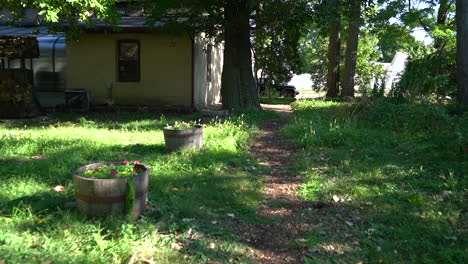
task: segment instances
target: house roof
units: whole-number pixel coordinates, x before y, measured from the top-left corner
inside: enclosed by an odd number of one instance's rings
[[[118,24],[116,25],[112,25],[104,21],[96,21],[92,26],[85,23],[79,23],[77,26],[88,32],[101,32],[105,31],[126,32],[134,33],[147,32],[151,32],[158,28],[163,28],[166,24],[163,22],[155,22],[152,26],[147,23],[147,18],[140,16],[122,16]],[[38,26],[33,23],[29,23],[10,25],[1,21],[0,22],[0,35],[11,36],[35,36],[37,37],[50,36],[49,29],[47,26]],[[177,21],[182,23],[188,20],[186,19],[182,18]],[[70,27],[69,24],[62,24],[62,26],[66,28]]]
[[[105,30],[117,31],[132,32],[150,32],[157,28],[163,28],[166,24],[163,22],[156,22],[152,25],[147,23],[147,17],[137,16],[122,16],[118,24],[116,25],[112,25],[104,21],[96,21],[93,25],[89,25],[81,22],[78,26],[89,32],[97,31],[97,32]],[[176,20],[181,23],[185,22],[189,19],[183,18]],[[66,25],[65,27],[70,26]]]
[[[29,36],[33,35],[37,37],[46,36],[46,35],[50,35],[48,32],[48,28],[45,26],[12,26],[0,23],[0,37],[1,35],[8,36]]]

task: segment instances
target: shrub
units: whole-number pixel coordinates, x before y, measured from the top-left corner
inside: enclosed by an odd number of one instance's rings
[[[405,97],[411,99],[419,98],[434,99],[440,101],[448,97],[455,98],[457,93],[456,78],[456,69],[455,50],[450,48],[439,50],[428,47],[421,47],[412,53],[406,65],[406,69],[400,80],[391,91],[392,96],[399,97]]]

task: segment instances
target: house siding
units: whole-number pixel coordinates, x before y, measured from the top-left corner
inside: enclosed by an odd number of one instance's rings
[[[221,100],[220,92],[221,88],[221,81],[223,62],[223,44],[216,44],[209,39],[202,33],[196,36],[194,40],[194,63],[195,67],[194,74],[194,104],[195,108],[200,109],[218,104],[220,104]],[[208,81],[207,74],[207,53],[209,50],[207,47],[208,44],[212,45],[211,52],[211,77]]]
[[[102,104],[111,99],[115,104],[150,105],[176,105],[191,106],[193,100],[192,87],[192,42],[189,36],[176,36],[159,34],[137,33],[100,34],[96,33],[86,33],[77,41],[70,41],[67,45],[67,89],[86,89],[90,91],[93,104]],[[117,41],[126,39],[140,40],[140,60],[141,78],[139,82],[117,82]]]

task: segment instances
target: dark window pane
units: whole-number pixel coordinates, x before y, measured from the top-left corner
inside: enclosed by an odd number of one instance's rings
[[[123,60],[138,60],[139,50],[138,43],[131,43],[121,42],[120,49],[120,59]]]
[[[140,80],[140,60],[139,41],[135,40],[122,40],[118,42],[118,57],[119,55],[118,62],[118,81],[125,82],[136,82]]]

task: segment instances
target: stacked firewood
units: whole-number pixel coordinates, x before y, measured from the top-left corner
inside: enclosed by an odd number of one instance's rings
[[[39,57],[39,46],[36,37],[30,36],[0,36],[0,58],[18,59],[27,58],[35,58]]]
[[[16,69],[8,69],[4,70],[0,70],[0,118],[20,118],[34,116],[36,113],[36,106],[34,103],[32,95],[32,73],[30,70]]]
[[[29,117],[35,115],[35,110],[36,106],[34,103],[32,94],[33,82],[32,78],[33,74],[32,70],[28,70],[24,68],[25,60],[39,57],[39,46],[36,38],[31,36],[0,36],[0,61],[2,61],[0,69],[0,118],[14,118]],[[12,59],[21,59],[22,65],[22,69],[4,69],[3,58]]]

